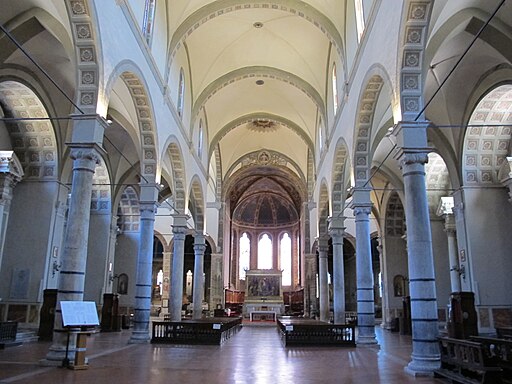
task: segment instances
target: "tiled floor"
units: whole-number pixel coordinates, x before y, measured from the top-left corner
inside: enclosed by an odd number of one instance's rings
[[[414,378],[404,373],[403,368],[410,360],[411,346],[410,337],[376,329],[380,347],[337,348],[333,347],[284,347],[274,326],[244,326],[244,328],[221,346],[186,346],[139,344],[127,344],[130,332],[126,330],[119,333],[99,333],[88,337],[87,354],[89,361],[89,369],[80,371],[41,366],[38,362],[45,357],[50,343],[40,342],[0,350],[0,383],[57,383],[128,384],[159,383],[229,384],[233,383],[268,384],[308,383],[365,384],[383,383],[387,384],[404,383],[443,383],[441,379],[427,378]]]

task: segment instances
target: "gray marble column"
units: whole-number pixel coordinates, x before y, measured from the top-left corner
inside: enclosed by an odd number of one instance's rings
[[[407,241],[409,280],[411,303],[412,333],[413,350],[411,356],[412,360],[405,369],[408,373],[416,376],[421,375],[432,375],[434,370],[440,367],[440,357],[438,341],[437,301],[436,297],[434,263],[430,222],[426,189],[424,164],[428,161],[428,152],[426,134],[427,122],[401,122],[393,132],[397,137],[399,150],[395,156],[401,167],[404,181],[405,203],[405,214],[407,225]]]
[[[24,174],[22,166],[14,152],[15,151],[0,151],[0,268],[2,264],[3,251],[10,207],[13,196],[13,190],[17,183],[22,179]]]
[[[150,322],[150,317],[152,286],[152,270],[153,256],[154,226],[158,197],[158,186],[154,183],[143,183],[141,189],[139,206],[140,212],[140,235],[137,264],[134,317],[134,324],[129,342],[132,343],[145,343],[149,341],[151,337],[149,328]]]
[[[305,289],[305,314],[309,317],[313,317],[314,314],[317,313],[317,289],[316,276],[318,271],[317,264],[317,258],[316,254],[304,254],[305,266],[305,280],[306,284]]]
[[[461,292],[460,270],[457,247],[456,234],[456,225],[453,212],[454,200],[451,196],[449,197],[441,197],[437,212],[437,215],[443,217],[445,221],[445,232],[447,233],[448,243],[448,252],[450,271],[451,292]]]
[[[375,315],[374,292],[374,284],[371,249],[369,216],[370,216],[372,204],[370,201],[369,190],[362,188],[355,188],[351,207],[354,211],[356,230],[356,264],[357,286],[357,299],[358,333],[356,343],[361,345],[368,344],[377,344],[375,332]]]
[[[345,324],[345,286],[344,265],[343,242],[343,237],[345,228],[343,225],[345,217],[332,217],[328,219],[329,226],[328,230],[332,240],[333,250],[333,275],[332,279],[333,283],[333,300],[334,320],[334,324]]]
[[[88,243],[88,238],[93,175],[97,164],[99,162],[101,149],[94,144],[70,144],[71,150],[70,156],[73,160],[73,174],[71,192],[68,215],[68,219],[61,258],[61,268],[59,278],[54,328],[53,343],[50,347],[45,360],[42,364],[53,365],[60,365],[65,358],[67,338],[62,326],[62,316],[59,302],[66,301],[83,301]],[[75,342],[73,336],[70,340],[71,351],[67,356],[73,359]]]
[[[181,316],[183,296],[183,280],[184,258],[184,245],[187,229],[187,221],[189,217],[188,215],[172,215],[173,219],[172,231],[173,233],[173,261],[171,277],[171,285],[169,305],[170,321],[181,321]]]
[[[318,238],[319,264],[319,298],[320,310],[319,308],[320,321],[329,321],[329,302],[328,279],[328,237],[324,235]]]
[[[201,319],[202,315],[202,305],[204,289],[204,253],[206,248],[204,235],[199,232],[195,234],[194,241],[194,253],[195,259],[194,264],[193,287],[193,319]]]

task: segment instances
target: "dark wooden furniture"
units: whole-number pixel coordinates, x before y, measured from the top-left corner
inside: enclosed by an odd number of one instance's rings
[[[285,310],[285,315],[296,316],[300,316],[304,315],[304,288],[296,291],[283,292],[283,298]]]
[[[219,345],[240,330],[242,322],[242,318],[225,317],[223,318],[213,318],[197,320],[183,320],[179,322],[166,321],[158,322],[153,322],[152,336],[151,343],[157,343],[180,344],[192,344]]]
[[[22,344],[20,343],[16,343],[16,338],[17,332],[18,322],[12,321],[8,321],[6,322],[0,322],[0,349],[4,349],[7,346],[12,346]]]
[[[55,311],[57,300],[57,289],[45,289],[43,293],[43,304],[40,311],[40,319],[38,332],[39,340],[44,341],[51,341],[53,338],[53,334],[55,318]]]
[[[498,338],[507,339],[512,339],[512,327],[496,327],[496,333]]]
[[[496,364],[503,370],[502,379],[502,383],[512,383],[512,340],[508,339],[493,338],[489,337],[473,336],[470,340],[480,343],[484,346],[486,354],[495,360]]]
[[[355,347],[355,326],[350,324],[338,325],[307,319],[282,317],[278,318],[277,325],[285,346],[300,345],[344,346]]]
[[[245,299],[245,292],[227,289],[225,291],[225,309],[230,311],[230,316],[234,316],[237,317],[242,315],[244,301]]]
[[[502,369],[498,365],[496,359],[489,355],[489,352],[485,345],[479,342],[445,337],[439,338],[441,355],[441,368],[435,371],[435,375],[445,377],[455,382],[469,384],[477,383],[486,384],[495,384],[502,383]]]

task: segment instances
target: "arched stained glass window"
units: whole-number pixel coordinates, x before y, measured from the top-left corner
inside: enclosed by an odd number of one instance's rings
[[[258,244],[258,260],[257,265],[258,269],[272,269],[273,265],[272,258],[273,260],[272,249],[272,241],[268,234],[263,234],[260,238]]]
[[[280,240],[280,267],[282,271],[282,286],[292,286],[292,262],[291,243],[291,239],[288,233],[284,233]]]
[[[184,102],[185,84],[184,73],[182,68],[181,67],[180,72],[178,90],[177,111],[179,116],[182,117],[183,115]]]
[[[363,0],[355,0],[356,25],[358,34],[358,42],[360,41],[365,28],[364,14],[363,5]]]
[[[250,267],[250,240],[246,233],[242,233],[244,234],[240,237],[239,244],[240,251],[239,262],[239,276],[240,280],[245,280],[246,276],[246,272]]]
[[[145,5],[142,30],[143,34],[148,45],[150,45],[153,30],[155,14],[156,6],[156,0],[146,0]]]
[[[332,71],[332,83],[333,101],[334,115],[336,115],[338,106],[338,96],[337,79],[336,64],[333,64]]]

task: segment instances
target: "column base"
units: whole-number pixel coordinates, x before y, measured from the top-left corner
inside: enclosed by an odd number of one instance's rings
[[[356,345],[361,346],[379,346],[379,345],[375,336],[358,336],[356,340]]]
[[[413,360],[405,367],[404,366],[404,371],[408,374],[415,377],[430,377],[434,376],[434,370],[439,369],[440,367],[440,358],[414,358],[413,356]]]
[[[129,344],[133,344],[138,343],[138,344],[147,343],[150,341],[150,337],[148,332],[132,331],[132,334],[128,342]]]
[[[49,351],[44,359],[39,360],[39,365],[43,366],[52,367],[62,367],[63,363],[66,358],[66,349],[54,348],[50,347]],[[75,357],[75,349],[71,350],[68,350],[67,357],[68,361],[70,362],[74,361]]]

